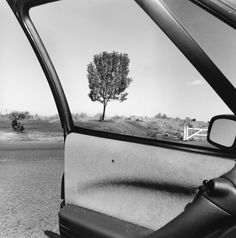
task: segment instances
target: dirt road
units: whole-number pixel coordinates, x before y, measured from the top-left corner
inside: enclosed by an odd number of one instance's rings
[[[58,218],[57,214],[59,210],[60,201],[60,188],[61,178],[63,171],[63,143],[50,143],[14,142],[16,143],[0,144],[0,238],[29,238],[43,237],[56,238],[60,237],[58,230]]]

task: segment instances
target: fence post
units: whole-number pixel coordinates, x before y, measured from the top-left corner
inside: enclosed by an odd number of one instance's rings
[[[187,141],[189,136],[187,135],[189,134],[188,131],[188,124],[186,127],[186,139]]]
[[[187,127],[188,126],[184,125],[184,130],[183,141],[186,141],[187,139]]]

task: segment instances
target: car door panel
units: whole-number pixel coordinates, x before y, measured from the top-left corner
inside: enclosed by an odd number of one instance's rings
[[[202,180],[214,178],[219,176],[231,169],[234,165],[234,161],[209,155],[204,155],[196,153],[167,148],[109,139],[74,133],[72,133],[67,136],[65,144],[65,203],[73,205],[83,207],[126,221],[154,230],[156,230],[182,212],[186,204],[192,200],[195,194],[194,190],[200,185]]]
[[[60,233],[66,237],[74,237],[107,238],[133,238],[144,237],[149,235],[153,233],[154,231],[131,223],[125,222],[121,220],[94,211],[83,207],[76,206],[70,205],[66,205],[60,210],[59,217]]]

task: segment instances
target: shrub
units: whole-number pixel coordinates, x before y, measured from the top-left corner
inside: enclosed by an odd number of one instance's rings
[[[100,113],[98,113],[94,115],[94,118],[99,120],[100,122],[102,118],[102,114]]]
[[[83,118],[87,117],[87,114],[83,112],[82,111],[79,115],[78,113],[78,117]]]
[[[112,120],[120,120],[125,118],[123,117],[125,116],[123,116],[116,115],[112,117]],[[126,120],[128,119],[126,118],[124,119]]]
[[[168,118],[166,114],[159,113],[155,115],[154,118],[164,119]]]
[[[9,118],[12,122],[11,121],[11,125],[13,129],[13,130],[19,133],[23,132],[25,128],[24,128],[23,124],[18,121],[19,120],[25,119],[25,115],[24,112],[15,112],[17,111],[13,112],[9,114]]]
[[[188,122],[189,121],[191,121],[191,118],[187,117],[186,116],[184,120]]]

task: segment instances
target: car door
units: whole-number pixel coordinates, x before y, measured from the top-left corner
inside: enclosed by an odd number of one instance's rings
[[[59,213],[60,232],[63,237],[141,237],[149,235],[155,237],[197,237],[217,231],[224,220],[228,220],[229,214],[202,198],[201,203],[204,209],[211,215],[208,219],[213,222],[218,213],[222,214],[213,230],[206,226],[202,235],[201,206],[197,209],[195,216],[181,214],[187,203],[192,201],[202,180],[218,177],[234,167],[235,154],[215,147],[206,142],[205,136],[201,132],[207,131],[208,121],[213,115],[228,113],[235,114],[236,110],[234,81],[228,79],[214,62],[214,56],[206,54],[207,48],[196,42],[190,34],[192,21],[186,27],[181,21],[190,17],[177,15],[184,6],[196,17],[207,14],[206,19],[214,17],[198,6],[199,4],[225,21],[225,25],[229,24],[234,27],[234,12],[228,17],[228,10],[224,16],[219,5],[204,5],[205,1],[166,1],[128,1],[120,3],[119,1],[87,1],[86,3],[77,1],[65,1],[39,6],[52,0],[31,0],[8,0],[27,36],[37,56],[47,78],[56,102],[65,136],[65,167],[62,185],[62,207]],[[77,84],[78,94],[89,94],[84,87],[86,80],[75,83],[75,75],[71,76],[73,62],[70,56],[70,50],[83,57],[85,47],[92,61],[97,49],[94,45],[99,45],[101,41],[105,41],[107,45],[105,49],[101,47],[101,51],[118,51],[112,43],[116,41],[122,51],[129,50],[131,64],[133,64],[130,74],[136,75],[131,83],[127,103],[112,104],[116,111],[103,122],[99,121],[99,115],[93,116],[81,112],[91,106],[81,97],[75,98],[76,93],[71,93]],[[39,31],[58,69],[60,80],[38,33]],[[158,26],[167,36],[161,34],[161,40],[156,39]],[[75,66],[76,70],[84,72],[81,76],[86,78],[86,63],[83,69]],[[169,50],[161,46],[161,42],[176,55],[172,58]],[[69,30],[76,33],[79,38],[70,37]],[[71,48],[70,44],[81,45],[81,49]],[[203,140],[194,139],[194,133],[202,136]],[[178,225],[167,225],[174,221],[176,216]],[[205,121],[192,118],[196,115],[202,117]],[[227,28],[225,33],[230,35],[232,30]],[[184,81],[182,78],[190,77],[190,82]],[[49,36],[58,36],[54,42]],[[199,89],[197,85],[203,85],[206,89]],[[165,112],[160,113],[159,109],[168,111],[166,116]],[[123,38],[127,43],[119,45]],[[81,14],[80,23],[76,17]],[[81,108],[77,109],[77,99]],[[218,233],[211,237],[220,237]],[[58,18],[53,14],[58,11]],[[217,20],[215,27],[222,20]],[[94,33],[91,37],[85,34]],[[57,29],[62,36],[56,34]],[[83,27],[89,30],[83,32]],[[65,61],[70,66],[64,66]],[[59,53],[54,52],[56,47]],[[42,26],[47,26],[44,31]],[[154,70],[158,64],[158,70]],[[137,115],[142,111],[143,115]]]

